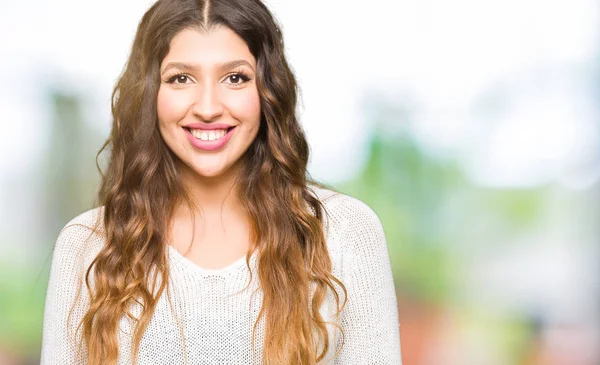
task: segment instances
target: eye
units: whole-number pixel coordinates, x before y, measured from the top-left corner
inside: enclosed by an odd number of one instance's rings
[[[225,80],[229,80],[226,83],[237,86],[242,84],[250,80],[250,78],[244,74],[239,72],[235,73],[233,73],[227,76]]]
[[[189,76],[184,74],[178,74],[170,77],[166,82],[170,84],[186,84],[191,82],[191,80]]]

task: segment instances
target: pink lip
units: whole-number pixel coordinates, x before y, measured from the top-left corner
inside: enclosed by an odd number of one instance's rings
[[[224,129],[228,129],[232,127],[234,127],[233,126],[222,123],[212,123],[208,124],[200,123],[193,123],[183,126],[186,128],[194,129],[209,130]]]
[[[231,128],[224,136],[219,139],[211,141],[205,141],[195,138],[187,128],[202,129],[205,128],[200,128],[190,127],[186,126],[184,129],[187,137],[191,144],[198,149],[208,151],[213,151],[218,150],[224,147],[231,137],[236,127]],[[227,129],[225,128],[219,127],[219,124],[211,124],[212,129]],[[230,125],[226,127],[231,127]],[[193,126],[193,124],[189,126]],[[223,126],[223,124],[220,125]]]

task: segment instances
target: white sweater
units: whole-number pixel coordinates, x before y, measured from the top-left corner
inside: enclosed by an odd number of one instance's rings
[[[264,318],[260,321],[256,331],[256,351],[252,351],[252,329],[257,318],[262,298],[261,292],[251,293],[258,288],[256,269],[256,254],[251,255],[250,266],[254,273],[252,283],[245,291],[241,291],[249,281],[249,274],[244,257],[222,269],[207,269],[194,264],[169,245],[167,251],[171,267],[171,308],[167,294],[162,295],[140,344],[138,364],[200,364],[260,364],[264,334]],[[339,318],[335,318],[335,300],[329,295],[320,310],[325,319],[340,324],[344,333],[344,343],[340,354],[332,360],[336,347],[341,345],[341,337],[333,326],[328,326],[331,345],[324,364],[364,365],[369,364],[401,365],[401,359],[397,302],[384,231],[377,215],[364,203],[352,197],[313,186],[318,198],[324,203],[328,216],[324,226],[328,248],[333,264],[333,274],[343,282],[348,292],[348,301]],[[102,208],[95,208],[76,217],[65,226],[58,237],[54,251],[45,305],[41,359],[41,365],[60,365],[85,364],[85,345],[79,354],[76,347],[82,331],[74,338],[75,330],[86,311],[89,299],[85,285],[82,281],[85,271],[104,244],[103,238],[90,230]],[[119,341],[119,365],[130,364],[132,322],[124,317],[120,322]],[[68,312],[76,300],[71,320],[67,323]],[[185,339],[185,352],[182,332],[183,328]]]

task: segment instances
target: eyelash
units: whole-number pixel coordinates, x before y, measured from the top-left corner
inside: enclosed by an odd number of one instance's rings
[[[251,80],[251,78],[244,73],[239,71],[237,72],[233,72],[226,76],[226,79],[232,77],[232,76],[236,76],[240,77],[240,82],[236,83],[230,83],[230,85],[237,86],[239,86]],[[183,76],[188,78],[190,80],[190,76],[184,73],[178,73],[167,78],[165,82],[169,84],[182,85],[187,84],[185,83],[175,83],[176,79]]]

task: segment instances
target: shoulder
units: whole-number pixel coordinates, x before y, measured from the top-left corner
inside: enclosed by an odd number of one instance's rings
[[[82,234],[101,234],[103,225],[101,224],[103,209],[103,207],[97,207],[81,213],[73,218],[63,227],[59,233],[59,238],[68,238],[72,236],[76,236]]]
[[[387,251],[387,245],[383,226],[379,217],[373,209],[363,201],[355,197],[329,189],[321,187],[313,186],[312,189],[315,193],[318,199],[322,202],[325,212],[327,237],[333,251],[341,250],[343,254],[348,254],[350,250],[355,253],[362,252],[367,252],[375,250]]]
[[[311,190],[315,193],[315,195],[321,202],[331,223],[336,226],[338,230],[362,231],[367,230],[374,230],[382,228],[380,218],[372,208],[363,201],[355,197],[343,193],[337,192],[331,189],[314,185],[310,185]]]
[[[54,248],[54,261],[73,261],[76,259],[82,259],[89,262],[89,258],[94,256],[103,245],[104,240],[102,218],[103,207],[97,207],[84,212],[71,219],[61,230],[58,235]]]
[[[315,192],[322,202],[325,209],[326,225],[325,225],[328,249],[330,253],[335,273],[346,283],[351,282],[361,282],[366,277],[381,277],[381,270],[388,270],[390,266],[390,261],[386,237],[380,218],[370,206],[358,198],[324,188],[315,188]]]

